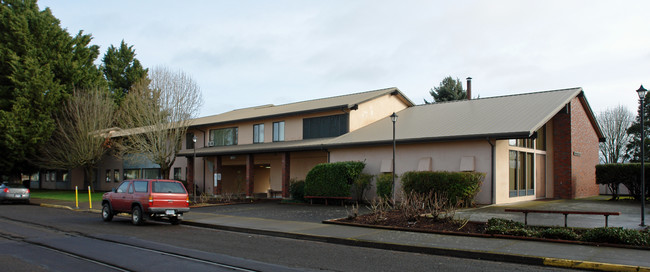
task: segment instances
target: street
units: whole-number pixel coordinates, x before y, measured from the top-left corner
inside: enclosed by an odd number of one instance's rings
[[[200,228],[182,225],[174,226],[166,223],[149,221],[143,226],[132,226],[128,217],[116,216],[112,222],[103,222],[99,214],[25,205],[2,204],[0,208],[0,261],[6,271],[176,271],[180,270],[191,271],[306,271],[314,270],[341,271],[428,271],[432,270],[453,271],[569,271],[564,269],[458,258],[328,244],[324,243]]]

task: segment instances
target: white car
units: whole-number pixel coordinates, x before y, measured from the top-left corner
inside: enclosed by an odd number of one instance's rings
[[[30,200],[30,190],[21,184],[14,184],[4,183],[0,185],[0,202],[8,201],[15,202],[21,202],[29,204]]]

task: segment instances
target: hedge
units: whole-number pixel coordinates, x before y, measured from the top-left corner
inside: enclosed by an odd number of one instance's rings
[[[359,176],[365,166],[365,162],[345,162],[325,163],[319,164],[310,170],[305,179],[305,196],[341,197],[349,197],[352,184]]]
[[[611,189],[615,199],[618,195],[617,189],[619,184],[623,184],[634,198],[638,200],[640,199],[641,191],[639,180],[640,180],[640,163],[629,163],[625,164],[604,164],[596,165],[596,183],[606,185]],[[646,163],[645,166],[645,171],[646,197],[648,194],[650,183],[650,164]]]
[[[290,184],[290,188],[289,189],[292,199],[300,201],[305,201],[304,195],[305,181],[303,180],[292,180]]]
[[[418,172],[408,172],[404,173],[401,179],[402,183],[402,187],[405,193],[416,192],[414,193],[428,194],[431,192],[444,195],[454,204],[463,203],[468,206],[472,204],[475,197],[478,193],[485,177],[485,173],[473,172],[452,172],[440,171],[436,172],[424,171]]]

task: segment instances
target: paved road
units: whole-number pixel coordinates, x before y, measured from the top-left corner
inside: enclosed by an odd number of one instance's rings
[[[152,222],[140,227],[131,225],[127,217],[116,217],[113,222],[103,222],[98,214],[34,206],[14,205],[0,205],[0,252],[0,260],[9,260],[13,263],[27,267],[26,271],[101,271],[101,269],[75,257],[66,257],[56,252],[40,254],[47,250],[27,242],[40,241],[52,247],[90,256],[101,261],[119,259],[119,266],[135,271],[151,270],[150,266],[162,263],[171,263],[182,266],[195,265],[201,270],[200,265],[192,262],[187,264],[173,256],[150,256],[145,259],[126,257],[129,250],[124,244],[134,245],[141,255],[140,247],[147,247],[230,264],[244,264],[245,268],[251,266],[260,271],[280,271],[290,269],[305,271],[315,270],[336,271],[429,271],[433,270],[452,271],[569,271],[554,268],[426,255],[347,246],[207,229],[185,226],[173,226],[168,224]],[[116,246],[115,242],[123,243]]]

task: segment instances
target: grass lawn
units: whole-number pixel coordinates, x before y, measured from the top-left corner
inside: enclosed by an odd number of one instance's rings
[[[75,201],[75,191],[46,190],[30,190],[30,197],[33,198],[48,199],[70,201]],[[79,202],[88,202],[88,191],[78,191]],[[101,200],[103,192],[97,192],[91,193],[92,201]]]

